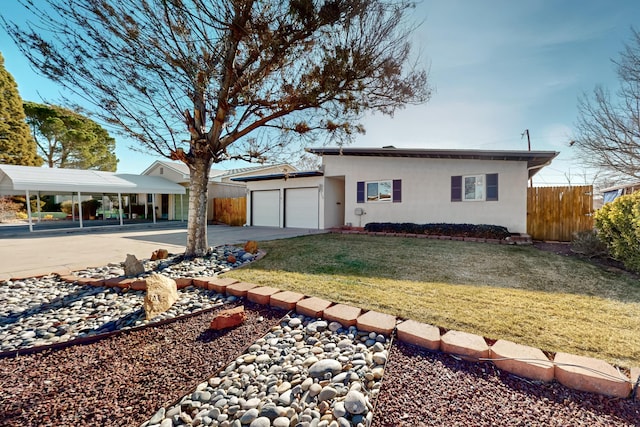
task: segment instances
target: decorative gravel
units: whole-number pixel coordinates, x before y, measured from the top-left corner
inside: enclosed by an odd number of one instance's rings
[[[363,427],[371,424],[373,403],[378,392],[387,357],[388,340],[382,335],[360,331],[354,327],[344,328],[339,323],[313,319],[303,316],[287,316],[264,337],[252,344],[246,353],[240,355],[219,374],[202,383],[173,406],[160,409],[144,426],[220,426],[283,427],[352,426]]]
[[[247,345],[260,338],[276,325],[285,312],[254,305],[245,304],[248,319],[244,324],[231,330],[216,332],[208,330],[213,314],[209,312],[163,325],[132,331],[125,331],[120,334],[85,345],[80,345],[13,358],[0,359],[0,426],[138,426],[153,415],[158,408],[170,405],[205,379],[210,377],[244,351]]]
[[[392,343],[380,335],[304,317],[244,302],[248,320],[236,328],[216,333],[208,329],[215,312],[236,305],[238,299],[191,287],[180,290],[180,298],[168,313],[146,322],[141,306],[144,292],[69,284],[52,276],[0,283],[0,350],[6,357],[0,359],[0,426],[123,426],[174,427],[183,426],[244,427],[495,426],[640,426],[640,402],[574,391],[555,383],[535,383],[500,371],[493,364],[464,362],[444,353],[434,353],[397,342]],[[212,276],[251,261],[252,255],[231,247],[215,248],[208,258],[185,261],[177,257],[160,261],[144,261],[146,274],[153,270],[172,277]],[[123,275],[122,264],[80,271],[78,276],[106,278]],[[68,340],[83,338],[73,346],[21,354],[34,346],[54,344],[66,347]],[[239,261],[230,265],[227,261],[231,254]]]
[[[391,349],[381,391],[379,395],[372,425],[376,427],[396,426],[401,427],[440,426],[547,426],[624,427],[640,426],[640,402],[627,399],[616,399],[569,389],[556,382],[548,383],[537,383],[519,378],[498,369],[492,364],[467,362],[443,353],[429,351],[401,343],[394,343]]]

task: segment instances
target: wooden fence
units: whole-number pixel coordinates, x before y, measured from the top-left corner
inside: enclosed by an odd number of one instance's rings
[[[566,242],[571,241],[574,233],[593,229],[593,186],[568,186],[566,187],[538,187],[528,188],[527,199],[527,233],[535,240],[560,241]]]
[[[243,226],[246,222],[246,197],[241,197],[237,198],[213,198],[213,218],[214,222],[227,224],[233,226]]]

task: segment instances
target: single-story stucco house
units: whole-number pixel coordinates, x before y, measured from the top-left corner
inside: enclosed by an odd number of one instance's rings
[[[362,227],[371,222],[455,223],[487,224],[505,226],[511,233],[527,233],[527,187],[529,179],[560,154],[552,151],[501,151],[386,148],[311,148],[306,151],[322,157],[322,166],[318,171],[265,174],[231,178],[232,181],[247,183],[247,225],[259,226],[297,227],[324,229],[347,226]]]

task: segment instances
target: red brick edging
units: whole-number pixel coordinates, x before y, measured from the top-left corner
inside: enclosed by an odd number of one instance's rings
[[[309,297],[292,291],[281,291],[275,288],[240,282],[241,288],[249,288],[247,297],[251,301],[267,304],[266,299],[257,297],[267,295],[269,299],[268,305],[287,310],[294,310],[298,313],[326,320],[339,322],[344,326],[356,326],[361,330],[378,333],[389,336],[395,332],[400,341],[434,351],[440,351],[472,361],[484,361],[493,363],[502,370],[527,379],[548,382],[555,380],[570,388],[620,398],[629,398],[640,377],[640,367],[630,369],[630,377],[624,374],[608,363],[598,359],[562,353],[557,353],[552,361],[539,349],[500,339],[490,346],[484,337],[460,331],[451,331],[441,334],[439,328],[412,320],[398,319],[394,316],[372,310],[366,311],[350,305],[334,303],[315,297]],[[213,283],[230,279],[212,278]],[[227,289],[227,294],[232,296],[231,289]],[[640,400],[637,392],[635,399]]]

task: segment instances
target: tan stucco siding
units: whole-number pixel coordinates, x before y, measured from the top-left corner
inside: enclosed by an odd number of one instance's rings
[[[179,173],[172,169],[166,166],[162,165],[155,165],[152,170],[150,170],[146,175],[153,176],[159,176],[164,178],[174,183],[187,184],[190,182],[188,177],[185,178],[183,174]]]
[[[345,223],[350,223],[355,226],[362,226],[370,222],[456,223],[491,224],[505,226],[512,232],[526,232],[526,190],[528,173],[526,167],[526,162],[512,161],[441,159],[429,159],[382,157],[324,156],[325,178],[345,176]],[[498,173],[498,201],[477,201],[451,202],[451,177],[458,175],[494,174]],[[381,181],[382,180],[402,180],[402,203],[385,202],[356,203],[356,194],[357,182]],[[365,215],[359,216],[354,214],[356,208],[364,209]]]

